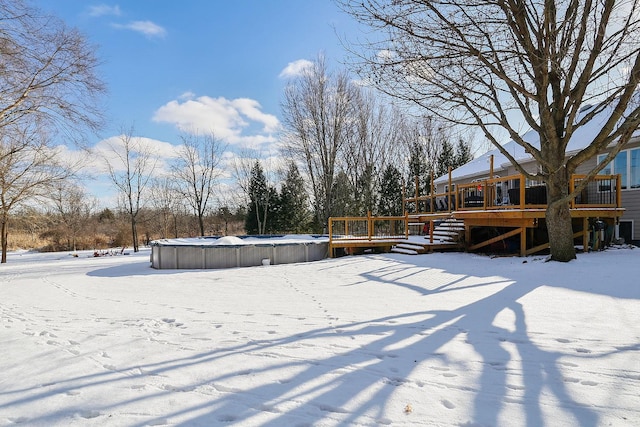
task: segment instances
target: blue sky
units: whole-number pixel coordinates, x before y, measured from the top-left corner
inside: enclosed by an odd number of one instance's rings
[[[83,0],[37,0],[37,6],[60,17],[69,25],[79,28],[98,49],[98,57],[105,62],[99,70],[110,91],[105,99],[108,126],[90,144],[119,134],[121,129],[135,125],[136,135],[177,145],[180,132],[188,128],[200,127],[204,131],[213,130],[218,137],[235,146],[257,144],[266,147],[275,140],[287,67],[305,60],[314,60],[321,51],[338,68],[345,55],[340,37],[355,30],[355,23],[330,0],[143,0],[115,2],[94,2]]]

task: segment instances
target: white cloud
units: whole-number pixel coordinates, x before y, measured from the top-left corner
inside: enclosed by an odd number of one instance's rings
[[[290,63],[283,69],[279,75],[280,78],[290,78],[298,76],[305,72],[308,69],[313,66],[313,62],[305,59],[301,59]]]
[[[183,100],[189,100],[195,98],[195,94],[194,93],[190,91],[186,91],[178,97],[178,99]]]
[[[180,131],[195,133],[206,133],[213,132],[217,138],[234,145],[246,145],[254,147],[275,142],[272,133],[276,132],[279,126],[279,121],[275,116],[263,112],[259,103],[253,99],[241,98],[230,100],[223,97],[214,98],[206,96],[194,97],[186,97],[182,95],[180,99],[171,101],[160,107],[153,116],[153,121],[174,124]],[[247,136],[247,132],[253,133]]]
[[[148,37],[159,37],[161,38],[165,36],[167,32],[163,27],[150,21],[132,21],[127,24],[112,24],[114,28],[120,29],[124,29],[134,31],[142,34]]]
[[[93,17],[97,17],[109,15],[112,16],[121,16],[121,11],[118,5],[111,6],[104,4],[100,4],[98,5],[90,6],[88,9],[88,14]]]
[[[246,98],[240,98],[232,101],[232,105],[237,108],[239,112],[247,117],[249,119],[264,124],[263,132],[270,133],[277,131],[279,124],[278,119],[273,115],[264,113],[260,110],[261,106],[258,101]]]
[[[157,159],[156,174],[160,174],[166,171],[168,162],[177,157],[177,147],[167,142],[157,140],[145,137],[133,136],[131,139],[131,145],[133,153],[142,152],[151,152],[152,158]],[[118,158],[117,152],[123,147],[125,137],[122,135],[116,135],[99,141],[93,148],[93,163],[89,169],[91,169],[99,173],[107,173],[106,161],[110,162],[112,166],[118,170],[121,168],[124,169],[124,165]]]

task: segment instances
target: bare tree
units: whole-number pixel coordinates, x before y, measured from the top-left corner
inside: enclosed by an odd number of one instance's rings
[[[19,131],[15,126],[6,126],[0,134],[0,245],[2,249],[1,262],[6,263],[8,236],[9,216],[11,211],[22,204],[36,199],[49,197],[55,185],[73,175],[76,169],[73,165],[63,161],[59,148],[54,146],[47,137],[40,132],[35,132],[31,129]]]
[[[180,137],[182,144],[178,152],[178,157],[172,169],[176,180],[176,188],[191,207],[197,216],[200,233],[201,237],[205,235],[204,219],[209,203],[213,198],[217,180],[221,173],[219,167],[224,147],[214,134],[201,135],[197,134],[185,134]]]
[[[182,198],[176,188],[174,180],[172,176],[168,175],[153,179],[150,188],[150,200],[156,214],[159,218],[162,238],[169,238],[171,228],[173,231],[172,235],[176,238],[178,237],[178,218],[185,209],[182,202]]]
[[[398,143],[398,136],[402,127],[403,115],[400,110],[375,97],[372,92],[358,87],[354,92],[354,114],[352,118],[354,125],[352,132],[347,133],[343,147],[343,160],[339,163],[348,176],[352,186],[358,192],[351,197],[358,199],[360,214],[376,210],[379,190],[379,176],[389,163],[395,159],[405,157],[400,154],[404,150]]]
[[[366,46],[372,54],[363,54],[360,69],[371,83],[387,93],[418,104],[433,114],[461,124],[477,126],[492,143],[528,178],[546,181],[549,201],[546,217],[553,260],[566,261],[575,258],[569,203],[588,181],[569,194],[569,181],[576,168],[608,146],[613,147],[605,161],[588,173],[589,178],[595,176],[629,140],[640,123],[639,104],[634,96],[640,77],[640,26],[637,0],[618,1],[524,0],[459,0],[427,1],[413,0],[381,1],[339,0],[343,7],[361,22],[381,30],[387,36]],[[506,130],[511,138],[533,156],[541,167],[538,175],[532,176],[500,145],[496,135],[499,129]],[[589,145],[567,157],[567,144],[576,131],[595,117],[606,117],[597,133],[589,136]],[[539,146],[524,140],[519,133],[523,121],[539,134]]]
[[[142,143],[141,139],[133,136],[134,130],[132,126],[108,144],[109,149],[104,154],[104,158],[110,179],[117,189],[122,199],[125,209],[130,221],[134,252],[139,252],[137,225],[137,218],[143,206],[143,196],[147,191],[157,164],[157,158],[151,147]]]
[[[69,28],[60,20],[31,7],[21,0],[0,0],[0,133],[6,127],[21,122],[36,123],[40,129],[47,128],[50,134],[60,130],[68,137],[81,135],[84,129],[96,130],[102,122],[98,100],[106,89],[96,73],[99,63],[95,55],[95,50],[76,29]]]
[[[55,214],[59,219],[59,224],[67,241],[67,246],[74,251],[77,249],[77,242],[78,238],[89,226],[90,219],[97,205],[95,198],[89,197],[84,189],[74,182],[64,181],[59,181],[53,186],[50,198],[53,204]]]
[[[283,105],[283,123],[285,127],[285,141],[284,149],[288,156],[304,165],[306,176],[311,184],[316,218],[320,226],[326,227],[331,210],[332,193],[338,166],[338,155],[353,127],[355,88],[346,73],[333,74],[328,71],[323,55],[319,57],[302,75],[291,81],[285,89]]]

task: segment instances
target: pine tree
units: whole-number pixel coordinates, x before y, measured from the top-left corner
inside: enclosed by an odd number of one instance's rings
[[[398,216],[403,214],[402,197],[402,177],[400,172],[394,165],[389,165],[384,171],[381,179],[380,188],[380,195],[378,203],[378,215],[385,216]]]
[[[377,202],[379,190],[379,183],[376,177],[376,168],[372,165],[367,165],[358,179],[356,186],[356,191],[354,195],[355,200],[357,203],[357,210],[356,214],[364,216],[369,212],[375,213],[377,206]]]
[[[264,234],[273,231],[274,209],[277,205],[277,193],[274,188],[268,185],[263,169],[259,161],[256,161],[251,171],[251,175],[249,187],[249,196],[250,200],[245,221],[245,230],[247,234]]]
[[[438,156],[436,172],[437,177],[442,176],[448,173],[449,167],[455,168],[456,162],[456,156],[453,144],[445,139],[442,143],[440,153]]]
[[[358,215],[358,205],[355,193],[356,193],[346,173],[342,171],[335,176],[332,192],[331,207],[330,213],[332,217],[353,216]]]
[[[429,193],[431,184],[431,173],[423,146],[417,142],[413,142],[409,148],[409,175],[407,179],[406,196],[410,198],[415,196],[415,178],[418,177],[418,195],[424,195]],[[411,211],[416,209],[415,205],[406,207]]]
[[[295,163],[290,161],[288,168],[286,178],[282,185],[279,196],[278,223],[278,231],[282,232],[301,233],[309,231],[310,213],[308,207],[308,198],[305,189],[305,183]]]
[[[456,147],[456,151],[454,164],[452,167],[456,168],[461,166],[467,163],[473,159],[473,155],[472,155],[470,143],[460,139]]]

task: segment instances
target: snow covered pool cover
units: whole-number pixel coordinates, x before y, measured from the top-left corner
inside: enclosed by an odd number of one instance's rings
[[[234,236],[166,239],[156,240],[151,243],[151,262],[153,268],[162,269],[204,269],[227,268],[316,261],[326,258],[328,254],[328,237],[313,235],[284,235],[282,236],[248,236],[238,237]]]

